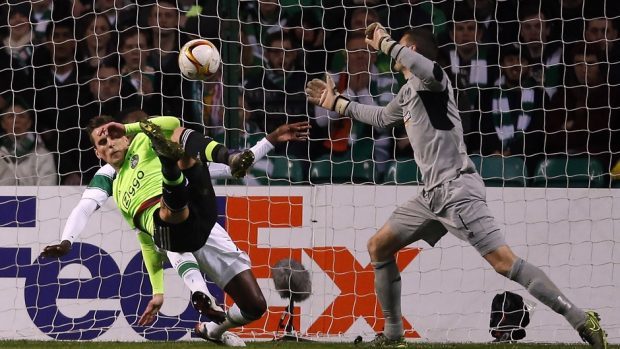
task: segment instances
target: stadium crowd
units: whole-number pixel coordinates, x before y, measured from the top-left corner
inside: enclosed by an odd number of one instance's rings
[[[225,105],[225,87],[221,73],[202,83],[181,78],[176,57],[181,45],[194,37],[208,38],[221,48],[226,21],[217,15],[222,13],[222,1],[184,0],[131,1],[121,0],[43,0],[32,2],[12,0],[0,7],[0,111],[0,185],[77,185],[87,183],[100,165],[83,129],[94,116],[105,114],[118,118],[129,111],[143,110],[150,115],[173,115],[181,117],[185,125],[223,140],[226,107],[240,110],[237,124],[249,135],[268,133],[284,123],[309,120],[313,126],[310,141],[277,146],[274,153],[299,160],[306,181],[312,163],[324,159],[335,161],[359,156],[374,159],[380,184],[390,162],[413,158],[404,129],[381,130],[309,105],[304,92],[305,83],[329,70],[340,92],[363,104],[386,105],[405,82],[393,72],[390,59],[369,50],[364,41],[364,28],[373,21],[381,22],[397,41],[407,30],[432,31],[436,41],[423,44],[437,47],[435,60],[443,67],[454,85],[469,154],[524,158],[529,177],[534,176],[537,165],[549,157],[586,157],[601,164],[606,184],[620,174],[620,48],[618,33],[620,25],[620,2],[606,0],[512,0],[472,0],[450,1],[410,0],[283,0],[239,1],[238,15],[240,52],[238,81],[231,82],[241,94],[236,105]]]

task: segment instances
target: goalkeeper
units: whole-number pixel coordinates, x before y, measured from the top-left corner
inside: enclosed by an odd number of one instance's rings
[[[128,194],[138,198],[137,188],[146,193],[139,198],[152,193],[162,192],[162,173],[166,164],[176,166],[176,161],[160,155],[162,165],[151,148],[151,140],[141,133],[131,140],[123,136],[123,125],[115,123],[108,117],[97,117],[91,124],[89,130],[98,156],[109,164],[101,169],[85,193],[81,202],[72,213],[65,229],[61,244],[45,247],[42,256],[54,257],[66,254],[69,250],[72,242],[85,226],[87,218],[114,192],[119,207],[132,227],[138,227],[140,231],[138,236],[153,288],[154,296],[140,320],[140,325],[150,323],[163,303],[163,274],[161,257],[154,245],[153,238],[157,239],[157,217],[147,218],[144,213],[135,215],[136,219],[128,219],[127,209],[123,209]],[[239,338],[226,330],[249,322],[261,316],[265,306],[264,299],[250,270],[250,264],[246,254],[238,250],[222,227],[214,223],[210,232],[200,234],[207,240],[193,253],[174,253],[167,251],[170,260],[192,291],[192,301],[196,309],[216,320],[224,320],[217,312],[222,310],[215,303],[196,267],[196,257],[202,269],[237,302],[229,311],[223,323],[204,323],[197,327],[200,337],[228,345],[244,344]],[[190,199],[189,207],[173,211],[172,215],[191,209],[194,203],[201,207],[203,201],[215,200],[209,172],[214,173],[216,177],[230,177],[233,171],[242,175],[248,167],[248,163],[233,168],[220,164],[210,164],[208,173],[195,159],[185,156],[180,162],[189,178]],[[166,151],[181,156],[183,152],[178,145],[163,138],[163,134],[171,134],[171,129],[176,129],[177,134],[185,134],[186,138],[197,136],[203,139],[209,149],[221,152],[222,146],[203,136],[178,127],[178,119],[169,117],[153,118],[154,124],[147,122],[127,125],[129,129],[138,130],[140,125],[149,131],[161,153]],[[272,149],[274,143],[283,141],[305,139],[309,127],[306,122],[282,126],[270,134],[251,149],[239,155],[247,159],[260,158]],[[157,199],[143,201],[142,207],[148,202],[155,202],[152,206],[142,209],[142,212],[153,212],[153,216],[162,209],[170,210],[164,190],[164,200],[160,204]],[[160,245],[167,244],[176,250],[192,250],[196,247],[182,246],[176,239],[183,236],[169,234]],[[131,178],[131,186],[124,192],[119,190],[125,176]],[[186,223],[194,212],[185,212],[186,218],[181,224]],[[201,140],[194,139],[194,146],[201,145]],[[191,185],[194,180],[199,180],[199,185]],[[171,225],[166,225],[165,230],[171,230]],[[228,162],[234,164],[235,156]],[[206,212],[200,211],[201,215],[208,216]],[[157,124],[163,125],[162,132]],[[177,232],[185,235],[185,230]],[[155,180],[159,174],[159,183]],[[167,186],[165,178],[163,188]]]
[[[418,34],[408,31],[397,44],[379,23],[372,23],[366,30],[367,44],[395,59],[395,69],[403,73],[407,81],[392,101],[386,107],[366,106],[349,100],[336,92],[331,78],[327,75],[327,82],[315,79],[308,83],[306,91],[310,102],[376,127],[390,127],[404,124],[417,163],[424,179],[424,187],[421,193],[396,209],[388,220],[368,242],[367,246],[375,276],[375,290],[386,319],[384,333],[376,336],[373,345],[398,345],[404,340],[401,310],[401,277],[395,261],[395,254],[402,248],[417,240],[424,240],[433,246],[447,231],[463,240],[468,241],[498,273],[524,286],[530,294],[564,317],[579,333],[582,339],[596,348],[607,348],[606,335],[600,326],[598,314],[591,311],[585,312],[573,304],[540,269],[515,255],[507,245],[486,203],[484,184],[467,154],[463,138],[463,131],[451,84],[439,65],[427,58],[437,54],[432,33]]]

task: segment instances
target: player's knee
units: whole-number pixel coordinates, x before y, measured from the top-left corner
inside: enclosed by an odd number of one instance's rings
[[[508,276],[511,270],[513,265],[513,261],[512,260],[502,259],[504,260],[499,260],[493,263],[492,266],[497,273],[504,276]]]
[[[186,154],[179,160],[178,160],[177,164],[180,170],[186,170],[194,166],[197,162],[197,160],[193,157],[192,157],[187,154]]]
[[[518,259],[518,258],[507,245],[502,245],[484,256],[484,257],[497,273],[505,276],[509,275],[512,269],[514,264]]]
[[[173,132],[171,139],[173,141],[177,143],[180,143],[181,135],[185,129],[184,127],[177,127]]]
[[[386,251],[386,247],[383,241],[379,236],[375,235],[370,238],[367,243],[367,249],[372,261],[381,261],[385,259],[390,255],[389,251]]]
[[[189,209],[186,207],[179,211],[170,211],[163,203],[159,211],[159,216],[162,221],[166,223],[173,224],[179,224],[186,220],[189,216]]]

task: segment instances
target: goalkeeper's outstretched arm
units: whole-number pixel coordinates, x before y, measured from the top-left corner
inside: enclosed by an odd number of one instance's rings
[[[379,23],[376,22],[369,25],[366,30],[366,43],[376,50],[380,51],[396,60],[403,67],[400,69],[408,79],[408,71],[421,80],[430,90],[441,91],[447,87],[448,79],[439,65],[415,51],[415,45],[405,46],[393,40],[387,32],[385,28]]]
[[[334,82],[329,74],[326,74],[326,81],[315,79],[307,83],[306,92],[309,102],[328,110],[335,111],[340,114],[353,118],[367,124],[377,127],[383,128],[392,127],[402,123],[403,114],[402,108],[395,98],[386,107],[378,106],[364,105],[357,102],[351,101],[336,91]]]

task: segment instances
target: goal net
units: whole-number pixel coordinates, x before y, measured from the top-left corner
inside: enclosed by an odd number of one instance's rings
[[[266,316],[236,331],[244,338],[262,340],[288,335],[330,341],[371,340],[386,324],[374,291],[374,275],[366,242],[386,221],[394,209],[421,192],[423,180],[403,125],[383,130],[308,104],[305,92],[307,81],[331,75],[338,91],[359,104],[382,106],[406,97],[396,95],[408,81],[389,57],[368,48],[363,30],[372,22],[381,22],[396,40],[415,43],[415,50],[437,62],[450,81],[461,120],[466,150],[487,185],[487,202],[514,253],[543,269],[576,306],[597,311],[612,343],[620,342],[620,167],[620,41],[620,6],[611,0],[518,1],[514,0],[414,1],[252,0],[34,1],[8,0],[0,6],[0,239],[0,338],[38,340],[190,340],[196,321],[209,321],[193,310],[188,289],[170,264],[165,271],[165,303],[154,325],[143,328],[136,323],[153,293],[136,239],[111,198],[92,216],[69,254],[57,260],[38,256],[45,246],[58,243],[69,216],[101,165],[84,127],[97,115],[109,115],[123,123],[149,116],[172,115],[181,118],[183,126],[203,132],[232,149],[252,147],[282,124],[307,121],[312,127],[308,141],[278,143],[265,157],[260,158],[242,181],[215,176],[219,219],[239,248],[247,252],[269,307]],[[581,340],[567,322],[515,283],[497,274],[472,247],[448,233],[434,248],[419,240],[399,252],[396,261],[402,277],[402,316],[407,341],[454,342],[491,342],[489,327],[492,299],[507,290],[523,296],[530,318],[523,341],[575,343]],[[194,38],[208,39],[218,47],[222,58],[221,70],[204,81],[189,80],[181,76],[177,61],[179,47]],[[274,265],[291,258],[308,271],[310,292],[297,302],[289,303],[299,284],[274,282]],[[233,302],[211,281],[210,289],[226,307]]]

